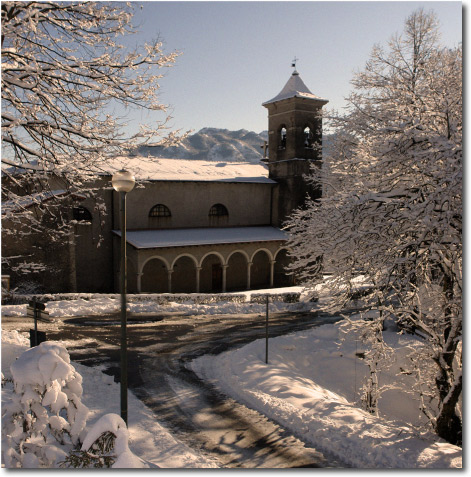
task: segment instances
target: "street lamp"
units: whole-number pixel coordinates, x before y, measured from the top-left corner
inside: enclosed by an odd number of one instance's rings
[[[112,177],[112,186],[120,195],[120,219],[121,241],[120,285],[121,299],[121,360],[120,395],[121,417],[127,425],[128,410],[127,399],[127,332],[126,328],[127,324],[126,298],[127,286],[127,271],[126,248],[126,193],[131,191],[135,184],[135,178],[131,173],[125,170],[119,170]]]

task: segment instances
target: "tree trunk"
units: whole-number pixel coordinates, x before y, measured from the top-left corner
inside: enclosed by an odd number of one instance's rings
[[[436,422],[436,431],[439,436],[452,444],[460,446],[462,445],[462,423],[461,418],[457,415],[456,408],[457,403],[462,390],[462,377],[460,374],[459,378],[447,397],[444,401]]]

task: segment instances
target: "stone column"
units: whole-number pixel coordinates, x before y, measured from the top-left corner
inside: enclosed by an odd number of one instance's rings
[[[196,293],[199,293],[200,291],[200,272],[202,268],[203,267],[196,267]]]
[[[227,271],[228,265],[222,265],[222,292],[225,293],[226,291],[227,275]]]
[[[143,274],[141,271],[141,273],[137,272],[139,273],[136,273],[136,282],[137,292],[138,294],[141,293],[141,278]]]
[[[174,271],[173,269],[169,269],[167,272],[168,278],[168,292],[171,293],[172,291],[172,279],[171,279],[173,271]]]
[[[248,262],[247,265],[247,290],[250,290],[251,286],[251,269],[253,262]]]
[[[274,285],[274,269],[276,261],[277,260],[271,260],[270,263],[270,287],[273,287]]]

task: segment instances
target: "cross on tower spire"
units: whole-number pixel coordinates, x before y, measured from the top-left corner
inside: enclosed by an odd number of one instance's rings
[[[296,63],[298,59],[296,56],[295,56],[293,60],[291,65],[294,69],[293,74],[298,74],[297,70],[296,69]]]

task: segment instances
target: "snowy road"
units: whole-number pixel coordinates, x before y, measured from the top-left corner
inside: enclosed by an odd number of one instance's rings
[[[189,446],[210,457],[220,466],[237,468],[342,467],[341,463],[335,461],[303,443],[256,411],[251,410],[215,390],[212,386],[201,381],[185,364],[203,354],[215,354],[265,336],[265,317],[261,315],[239,315],[182,316],[175,315],[140,315],[130,319],[128,328],[129,346],[129,386],[138,397],[153,410],[158,420]],[[114,316],[103,317],[76,318],[53,324],[40,323],[40,329],[47,331],[49,339],[59,339],[64,340],[73,360],[84,364],[103,365],[110,374],[119,375],[119,327]],[[270,315],[270,337],[335,321],[328,317],[317,318],[315,314],[301,315],[279,313]],[[30,326],[23,318],[8,318],[7,323],[3,320],[2,326]]]

